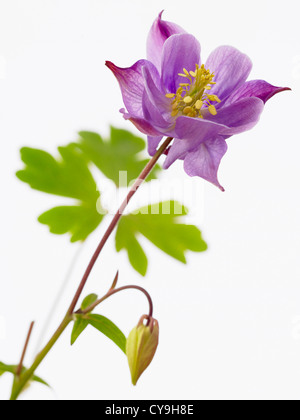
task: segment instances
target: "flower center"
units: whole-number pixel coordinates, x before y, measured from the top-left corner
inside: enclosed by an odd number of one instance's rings
[[[172,99],[171,105],[172,107],[172,111],[171,115],[175,117],[179,115],[186,115],[184,116],[203,118],[202,112],[205,107],[212,115],[216,115],[217,111],[212,102],[220,103],[221,102],[217,95],[211,95],[207,93],[215,83],[213,79],[215,75],[207,69],[206,70],[204,64],[200,67],[196,63],[196,70],[188,72],[184,67],[183,72],[178,75],[187,79],[187,83],[180,83],[179,87],[177,90],[176,94],[168,93],[165,97]]]

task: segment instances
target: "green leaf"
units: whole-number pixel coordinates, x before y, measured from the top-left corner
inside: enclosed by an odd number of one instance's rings
[[[84,156],[72,145],[57,148],[62,158],[57,160],[47,152],[37,149],[25,148],[21,149],[21,158],[26,166],[24,170],[17,172],[17,176],[20,180],[29,184],[34,189],[51,194],[73,198],[85,202],[90,202],[91,198],[96,201],[99,196],[96,184],[87,166]]]
[[[46,212],[39,217],[39,222],[49,226],[50,232],[61,235],[67,233],[71,234],[71,242],[84,241],[98,226],[101,222],[105,213],[100,205],[99,194],[96,183],[90,171],[85,157],[82,152],[72,145],[63,147],[59,147],[60,158],[57,160],[47,152],[40,150],[28,148],[21,149],[21,156],[22,160],[25,164],[25,168],[16,174],[20,180],[29,184],[33,189],[50,194],[71,198],[77,200],[73,205],[56,207]]]
[[[101,315],[89,314],[86,318],[89,324],[112,340],[126,355],[126,337],[118,327],[111,321],[107,318]]]
[[[17,366],[11,365],[7,365],[1,362],[0,363],[0,375],[1,377],[4,373],[8,373],[15,374],[16,372]]]
[[[185,253],[189,250],[195,252],[202,252],[207,250],[207,245],[202,238],[200,230],[195,226],[178,223],[178,219],[187,214],[186,208],[179,203],[174,201],[170,201],[147,206],[140,209],[133,214],[125,216],[121,219],[117,228],[116,239],[116,248],[119,253],[123,248],[127,250],[129,259],[134,269],[144,276],[147,270],[147,258],[138,241],[138,236],[141,234],[154,244],[157,247],[167,254],[183,263],[186,263]]]
[[[41,224],[48,225],[51,233],[61,235],[67,233],[71,234],[71,242],[84,241],[99,225],[103,217],[96,212],[95,205],[89,208],[83,202],[82,205],[74,206],[63,206],[54,208],[42,214],[38,219]]]
[[[71,336],[71,345],[75,345],[74,344],[78,338],[83,332],[87,327],[89,324],[89,322],[85,319],[78,317],[78,318],[74,323],[74,324]]]
[[[1,362],[0,363],[0,376],[1,376],[5,373],[10,373],[16,376],[17,368],[18,370],[18,365],[7,365]],[[49,387],[49,386],[44,380],[39,377],[35,375],[32,377],[32,381],[37,382],[46,386]],[[22,369],[22,373],[23,373],[27,370],[26,369],[24,366]]]
[[[111,127],[110,140],[104,141],[100,135],[92,132],[80,132],[80,148],[88,159],[96,165],[105,176],[113,181],[118,188],[120,185],[119,172],[127,172],[127,184],[122,186],[128,186],[129,183],[137,178],[149,160],[143,158],[140,153],[144,151],[146,146],[144,140],[125,130],[118,129]],[[160,170],[160,166],[156,165],[154,169],[146,181],[158,178],[157,175]]]
[[[85,318],[85,316],[81,316],[80,314],[76,315],[76,319],[74,322],[74,324],[71,336],[71,345],[73,345],[89,324],[89,323]],[[94,294],[89,294],[83,301],[81,305],[81,310],[85,310],[86,309],[98,300],[98,295]]]
[[[98,295],[94,294],[90,294],[84,299],[81,305],[81,309],[84,310],[88,308],[90,306],[97,301],[98,297]]]

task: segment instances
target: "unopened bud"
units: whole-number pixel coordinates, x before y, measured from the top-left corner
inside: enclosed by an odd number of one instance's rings
[[[126,352],[131,373],[132,381],[133,385],[135,385],[142,374],[145,371],[152,361],[157,349],[159,340],[159,326],[156,320],[147,316],[143,316],[137,326],[131,332],[127,340],[126,348]],[[148,325],[144,325],[144,320],[148,320]]]

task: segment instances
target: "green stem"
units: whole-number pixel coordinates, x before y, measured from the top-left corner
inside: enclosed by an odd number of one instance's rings
[[[73,319],[73,313],[91,272],[104,246],[123,214],[130,200],[153,169],[159,158],[166,150],[174,138],[169,137],[164,142],[155,155],[151,159],[141,173],[114,217],[95,252],[88,266],[70,306],[64,319],[57,330],[48,343],[35,359],[31,367],[18,377],[16,377],[12,391],[11,400],[17,400],[26,385],[32,378],[36,370],[48,354]]]
[[[68,326],[73,319],[73,316],[66,316],[63,321],[57,330],[48,343],[44,348],[36,357],[31,367],[27,370],[18,378],[16,378],[10,400],[17,400],[25,386],[30,381],[38,367],[45,358],[56,343],[62,334]]]

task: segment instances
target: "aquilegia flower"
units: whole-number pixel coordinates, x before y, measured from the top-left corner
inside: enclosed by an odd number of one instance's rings
[[[130,120],[140,131],[148,136],[148,149],[150,155],[154,155],[163,137],[171,136],[175,139],[168,150],[164,166],[165,170],[178,159],[184,160],[184,169],[188,175],[202,177],[224,190],[219,183],[217,174],[220,163],[227,150],[226,140],[233,135],[253,128],[259,120],[265,104],[275,94],[288,89],[273,86],[262,80],[246,81],[250,73],[252,66],[250,59],[235,48],[228,46],[221,46],[211,53],[205,64],[200,63],[200,45],[196,38],[174,23],[162,21],[162,12],[155,21],[150,31],[147,44],[147,60],[140,60],[129,68],[119,68],[111,62],[106,63],[117,79],[121,88],[125,109],[120,110],[125,118]]]

